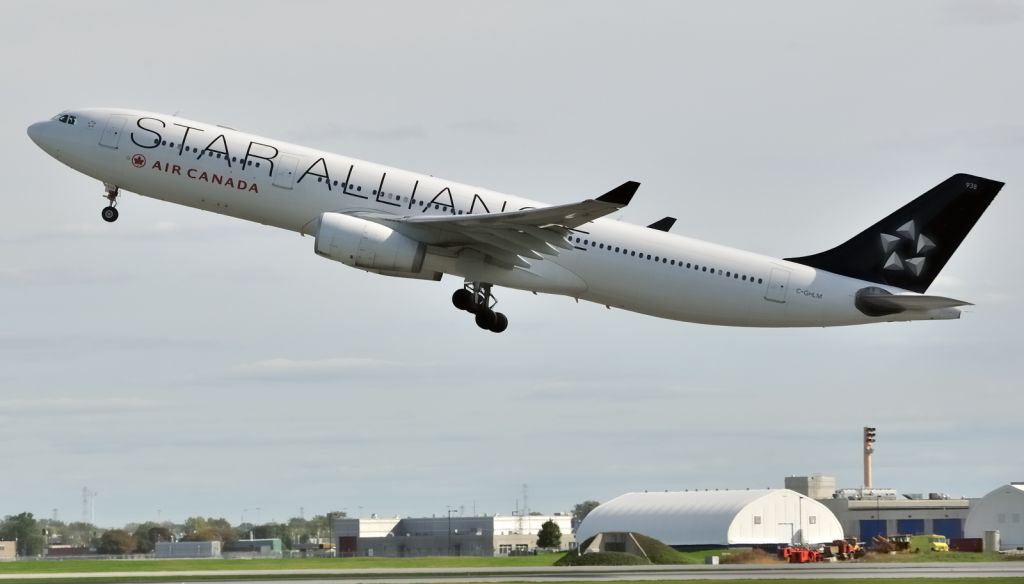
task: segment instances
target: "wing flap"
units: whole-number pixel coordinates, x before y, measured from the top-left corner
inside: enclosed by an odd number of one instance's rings
[[[495,264],[511,269],[515,267],[529,268],[530,264],[524,258],[540,260],[545,256],[556,256],[560,250],[571,250],[572,246],[565,240],[571,229],[612,213],[628,205],[639,186],[639,182],[629,181],[598,197],[574,203],[506,212],[456,216],[440,215],[397,216],[363,212],[357,214],[360,218],[384,224],[408,236],[433,246],[444,248],[473,248],[495,260]]]

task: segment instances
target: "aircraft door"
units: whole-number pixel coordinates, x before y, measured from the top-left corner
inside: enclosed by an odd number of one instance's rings
[[[117,150],[120,139],[129,116],[127,115],[111,115],[100,139],[99,145]]]
[[[292,189],[295,181],[295,174],[298,162],[297,157],[287,154],[282,154],[278,159],[275,167],[273,184],[278,187],[286,189]]]
[[[772,268],[770,275],[767,289],[764,298],[767,300],[785,304],[790,276],[790,271],[782,268]]]

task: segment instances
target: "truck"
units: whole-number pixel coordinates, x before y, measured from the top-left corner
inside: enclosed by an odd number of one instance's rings
[[[949,542],[945,535],[931,534],[927,535],[912,536],[911,541],[911,550],[916,553],[925,552],[949,552]]]

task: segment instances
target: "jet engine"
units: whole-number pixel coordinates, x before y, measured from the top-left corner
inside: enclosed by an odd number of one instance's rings
[[[427,245],[399,233],[383,225],[348,215],[337,213],[323,213],[316,237],[315,250],[318,255],[361,269],[381,273],[419,274],[422,269]]]

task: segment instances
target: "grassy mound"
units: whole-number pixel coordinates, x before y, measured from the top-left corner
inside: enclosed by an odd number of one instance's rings
[[[563,558],[559,559],[554,565],[559,566],[614,566],[647,565],[652,563],[646,559],[639,556],[621,552],[592,552],[580,555],[573,553],[566,554]]]
[[[690,564],[695,563],[691,556],[678,551],[663,543],[656,539],[635,532],[633,536],[644,551],[652,564]]]

